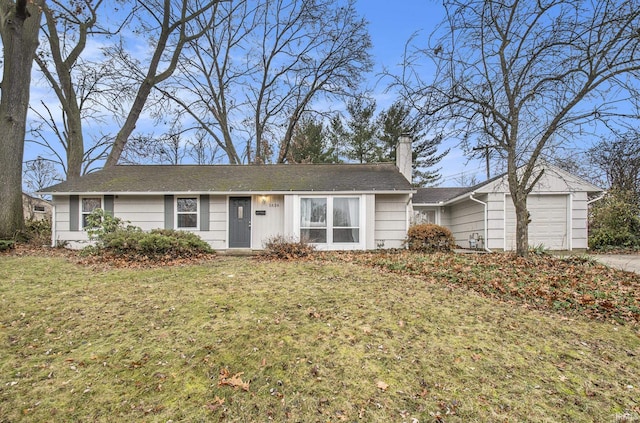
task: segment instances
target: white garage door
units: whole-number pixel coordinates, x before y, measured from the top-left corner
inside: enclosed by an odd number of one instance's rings
[[[545,249],[556,250],[565,250],[569,249],[569,217],[568,209],[569,195],[529,195],[527,202],[527,206],[531,217],[531,221],[529,225],[529,246],[536,246],[543,245]],[[505,249],[509,250],[515,250],[516,246],[516,239],[515,234],[516,228],[515,209],[512,201],[511,196],[506,196],[506,220],[505,225],[506,231],[505,235],[506,239]]]

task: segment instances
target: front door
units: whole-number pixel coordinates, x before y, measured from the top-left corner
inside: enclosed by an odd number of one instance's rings
[[[229,197],[229,248],[251,248],[251,197]]]

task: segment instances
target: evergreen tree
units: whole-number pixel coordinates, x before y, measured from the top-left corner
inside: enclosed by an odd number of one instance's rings
[[[410,134],[412,138],[413,180],[414,185],[419,186],[435,185],[441,177],[438,169],[432,169],[450,150],[438,154],[438,148],[442,141],[442,136],[428,137],[426,131],[426,125],[424,120],[417,120],[413,118],[410,107],[398,101],[391,105],[387,110],[383,110],[378,116],[377,123],[379,130],[379,137],[383,154],[382,161],[395,162],[397,141],[402,134]]]
[[[338,115],[332,119],[330,128],[331,134],[331,138],[335,141],[340,140],[340,144],[342,148],[342,153],[348,160],[352,160],[361,163],[367,163],[380,162],[383,154],[379,139],[377,137],[378,130],[376,121],[374,117],[376,105],[375,101],[362,96],[357,96],[347,103],[347,109],[348,117],[345,124]]]
[[[289,163],[333,163],[338,162],[335,146],[331,144],[323,124],[310,117],[306,117],[301,120],[294,130],[291,147],[287,160]]]

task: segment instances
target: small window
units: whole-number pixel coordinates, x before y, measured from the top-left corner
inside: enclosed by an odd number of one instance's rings
[[[177,200],[177,228],[194,229],[198,227],[198,197],[179,197]]]
[[[81,206],[81,210],[82,228],[85,228],[87,225],[87,218],[94,210],[102,208],[102,200],[100,197],[96,197],[92,198],[88,197],[86,198],[82,198]]]
[[[436,223],[436,214],[435,210],[418,210],[420,211],[415,211],[415,223],[418,224],[427,224],[425,223],[434,224]]]

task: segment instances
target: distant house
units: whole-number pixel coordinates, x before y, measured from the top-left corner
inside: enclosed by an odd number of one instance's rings
[[[409,225],[415,221],[428,221],[450,227],[460,246],[486,247],[497,250],[509,250],[515,247],[515,216],[504,176],[470,188],[436,188],[414,189],[411,184],[411,146],[409,137],[401,137],[397,148],[397,164],[338,164],[230,165],[201,166],[193,165],[125,165],[103,170],[52,186],[41,191],[52,196],[54,220],[52,234],[54,244],[63,242],[73,248],[80,248],[89,241],[85,230],[86,216],[96,209],[101,208],[142,229],[166,228],[193,231],[217,250],[249,249],[256,250],[264,248],[265,241],[276,236],[313,243],[320,250],[366,250],[403,247]],[[549,167],[528,200],[531,213],[530,243],[560,250],[583,249],[587,248],[587,198],[600,189],[557,168]]]
[[[52,216],[52,203],[46,200],[23,193],[22,195],[23,205],[23,211],[25,220],[51,220]]]
[[[412,198],[415,221],[436,223],[448,227],[453,233],[458,245],[466,247],[485,248],[496,251],[515,250],[516,245],[515,234],[516,223],[514,206],[509,193],[506,175],[502,175],[470,188],[419,188]],[[528,197],[527,206],[530,214],[529,237],[529,246],[540,246],[552,250],[586,250],[588,246],[587,210],[590,196],[602,193],[602,189],[571,174],[557,167],[549,165],[542,165],[544,174]]]

